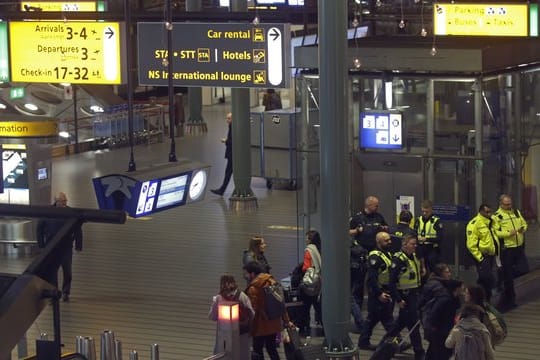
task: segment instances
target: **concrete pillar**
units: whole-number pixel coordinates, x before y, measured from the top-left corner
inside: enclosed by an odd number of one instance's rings
[[[200,135],[208,132],[207,125],[204,121],[202,114],[202,88],[198,87],[190,87],[188,90],[188,102],[189,116],[186,125],[185,133],[189,135]],[[186,0],[186,12],[198,12],[202,11],[202,0]]]
[[[255,210],[257,207],[257,200],[251,188],[251,163],[250,134],[251,130],[250,119],[250,98],[249,89],[236,89],[231,89],[231,97],[233,121],[232,123],[233,155],[233,178],[235,187],[232,195],[230,199],[230,207],[234,210]],[[231,0],[231,12],[247,12],[247,0]]]
[[[324,281],[322,290],[323,318],[325,333],[325,344],[330,358],[351,358],[357,354],[356,346],[349,337],[350,319],[350,289],[348,211],[349,186],[347,144],[347,121],[348,111],[347,80],[348,66],[346,62],[347,42],[347,1],[343,0],[330,1],[318,0],[319,16],[320,131],[321,145],[320,149],[321,165],[321,217],[324,221],[321,228],[322,242],[322,252],[324,259],[322,270],[322,277],[333,281]]]

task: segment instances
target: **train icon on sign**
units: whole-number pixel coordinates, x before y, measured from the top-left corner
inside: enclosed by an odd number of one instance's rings
[[[210,62],[210,49],[206,48],[201,48],[197,49],[197,62]]]

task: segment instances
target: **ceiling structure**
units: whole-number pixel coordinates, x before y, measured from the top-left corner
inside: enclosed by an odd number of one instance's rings
[[[460,74],[477,75],[512,71],[524,66],[537,67],[540,61],[540,47],[537,39],[526,38],[510,39],[493,38],[431,37],[433,2],[423,0],[350,0],[349,5],[349,19],[351,27],[368,27],[367,38],[349,41],[348,63],[353,64],[355,59],[361,59],[361,71],[368,73],[395,71],[419,75],[430,74]],[[77,86],[77,113],[73,109],[73,102],[61,84],[16,84],[0,84],[0,117],[15,116],[39,116],[68,119],[92,116],[91,106],[98,105],[105,109],[126,100],[116,94],[126,92],[125,86]],[[185,12],[185,1],[172,1],[173,21],[204,21],[209,22],[242,21],[252,21],[254,14],[265,22],[286,22],[299,25],[303,30],[295,32],[294,36],[317,33],[317,0],[306,0],[303,7],[269,9],[251,9],[245,13],[229,13],[228,8],[219,7],[219,0],[203,0],[201,12]],[[99,19],[122,22],[125,18],[124,0],[111,0],[107,2],[108,11],[91,13],[22,12],[18,2],[0,2],[0,12],[3,20],[37,19]],[[160,0],[129,1],[132,21],[164,21],[165,2]],[[317,68],[316,47],[297,48],[294,66],[301,68]],[[12,86],[25,88],[25,97],[21,99],[10,99],[10,90]],[[24,105],[31,102],[38,106],[38,110],[28,110]],[[436,57],[430,51],[436,46]]]

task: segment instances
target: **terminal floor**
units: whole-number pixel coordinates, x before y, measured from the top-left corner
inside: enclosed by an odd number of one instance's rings
[[[263,234],[268,242],[267,255],[275,278],[286,277],[298,260],[296,201],[295,192],[283,190],[267,190],[265,180],[254,178],[252,187],[258,200],[258,211],[238,214],[228,209],[228,196],[232,190],[232,182],[224,198],[208,193],[202,202],[159,213],[147,218],[132,220],[123,225],[84,224],[84,251],[74,255],[74,275],[71,302],[61,304],[62,340],[67,350],[74,350],[76,335],[95,337],[98,353],[100,333],[106,329],[113,330],[122,343],[125,360],[131,350],[136,349],[140,359],[150,359],[150,344],[159,343],[161,360],[200,360],[212,353],[216,326],[207,316],[212,296],[218,292],[220,274],[233,273],[240,285],[244,284],[241,269],[242,251],[253,234]],[[119,149],[109,152],[87,153],[54,160],[53,177],[53,192],[65,191],[69,198],[69,205],[74,207],[95,208],[96,203],[90,178],[110,173],[123,172],[127,169],[130,149]],[[223,146],[219,140],[227,133],[224,117],[229,108],[226,104],[204,108],[203,114],[209,129],[206,135],[176,138],[177,157],[201,161],[213,165],[209,188],[219,187],[224,171]],[[540,352],[540,296],[535,296],[507,316],[510,332],[507,341],[497,349],[497,359],[538,359]],[[168,161],[169,139],[161,144],[135,147],[135,158],[138,168],[154,163]],[[0,272],[21,273],[32,259],[32,255],[8,252],[0,256]],[[29,354],[34,352],[34,339],[44,332],[52,335],[52,312],[49,306],[27,332]],[[376,328],[373,340],[378,340],[382,334],[381,328]],[[367,358],[367,352],[361,351],[361,358]],[[358,334],[351,333],[355,342]],[[323,338],[313,338],[314,343]]]

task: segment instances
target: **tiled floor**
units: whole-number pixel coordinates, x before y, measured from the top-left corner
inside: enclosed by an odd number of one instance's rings
[[[156,214],[151,217],[138,220],[130,220],[124,225],[84,224],[84,251],[74,256],[74,278],[71,302],[61,304],[62,322],[62,336],[66,349],[74,350],[76,335],[92,336],[98,340],[103,329],[111,329],[122,342],[125,359],[130,349],[137,349],[140,359],[150,359],[150,344],[159,343],[161,360],[179,360],[202,359],[212,353],[216,325],[207,319],[211,298],[218,290],[219,275],[226,272],[235,275],[239,283],[243,284],[241,273],[242,252],[252,234],[263,234],[268,242],[267,255],[276,278],[284,278],[294,267],[298,258],[296,200],[295,192],[283,190],[267,190],[265,180],[254,179],[252,187],[258,199],[259,208],[256,212],[237,214],[229,210],[227,196],[221,198],[209,193],[202,202]],[[53,173],[53,192],[63,191],[68,194],[71,206],[93,208],[97,207],[90,178],[109,173],[124,172],[127,168],[129,157],[128,148],[110,152],[81,154],[62,159],[55,159]],[[177,158],[187,158],[211,164],[212,172],[209,188],[216,188],[221,182],[224,170],[223,147],[219,140],[225,135],[226,127],[224,116],[229,109],[226,104],[205,108],[203,113],[209,130],[204,136],[177,138]],[[537,359],[540,347],[536,337],[540,329],[540,302],[537,296],[507,316],[510,329],[509,339],[498,350],[496,359]],[[167,162],[170,143],[135,147],[135,159],[139,168],[152,163]],[[0,272],[21,273],[31,259],[30,255],[8,255],[0,256]],[[52,333],[51,309],[46,309],[28,332],[29,350],[33,352],[33,340],[42,332]],[[374,340],[381,336],[381,329],[375,331]],[[231,183],[226,195],[233,191]],[[361,352],[362,357],[368,356],[366,352]]]

